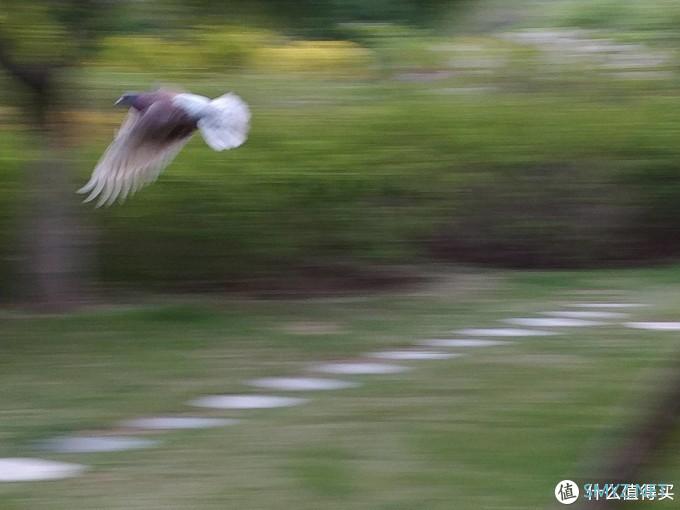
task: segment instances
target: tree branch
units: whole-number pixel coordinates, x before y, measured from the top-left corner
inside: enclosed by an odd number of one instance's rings
[[[38,91],[43,90],[48,86],[51,78],[56,70],[77,65],[81,57],[84,55],[98,36],[91,25],[92,20],[102,15],[105,10],[105,6],[111,3],[111,0],[71,0],[67,4],[75,17],[67,27],[73,38],[74,48],[60,57],[52,59],[48,62],[44,62],[33,64],[17,62],[13,57],[10,50],[11,46],[10,39],[0,32],[0,66],[16,79],[26,86]]]
[[[44,66],[30,65],[20,64],[14,60],[10,54],[9,45],[0,33],[0,65],[11,75],[25,85],[35,90],[44,88],[47,84],[49,77],[49,66]]]

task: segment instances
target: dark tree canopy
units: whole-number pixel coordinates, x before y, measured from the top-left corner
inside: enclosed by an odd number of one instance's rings
[[[269,20],[281,29],[309,37],[329,37],[338,35],[338,26],[344,23],[355,22],[388,22],[404,24],[426,25],[433,22],[445,11],[462,0],[260,0],[223,2],[212,0],[190,0],[182,4],[191,4],[197,11],[208,12],[215,12],[223,16],[234,17],[243,16],[247,17],[254,16]]]

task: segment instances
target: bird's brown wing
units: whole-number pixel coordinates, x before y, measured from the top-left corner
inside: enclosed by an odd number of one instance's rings
[[[143,114],[131,109],[120,130],[96,166],[88,183],[77,192],[89,194],[85,202],[91,201],[98,197],[97,207],[104,205],[109,206],[118,199],[122,201],[129,195],[155,180],[161,172],[179,152],[191,136],[193,129],[182,112],[173,107],[169,102],[162,101],[152,104]]]

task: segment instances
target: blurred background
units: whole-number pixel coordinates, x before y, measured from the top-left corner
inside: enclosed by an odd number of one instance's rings
[[[680,256],[680,0],[28,0],[3,0],[0,13],[0,294],[5,352],[6,413],[0,437],[14,456],[45,434],[77,428],[99,429],[121,414],[170,409],[199,390],[223,391],[242,377],[295,367],[298,361],[340,356],[498,318],[503,313],[529,313],[584,289],[648,299],[661,320],[679,312]],[[290,430],[280,438],[294,453],[275,450],[267,463],[243,446],[238,456],[247,473],[223,490],[224,480],[188,477],[186,508],[336,508],[445,508],[456,497],[460,508],[529,508],[518,489],[512,506],[502,498],[525,477],[545,476],[547,492],[528,498],[532,505],[552,501],[553,480],[575,477],[585,449],[555,451],[560,436],[595,443],[624,420],[637,417],[629,406],[653,387],[655,371],[674,351],[665,338],[632,348],[630,334],[603,330],[601,342],[575,338],[570,351],[524,352],[518,359],[490,353],[483,368],[468,364],[453,380],[444,369],[416,377],[412,408],[396,399],[407,391],[401,382],[381,389],[395,398],[384,402],[369,390],[360,407],[341,399],[306,415],[285,414],[280,425],[294,428],[307,419],[310,446]],[[96,210],[77,195],[125,115],[112,104],[124,91],[147,90],[163,84],[214,97],[233,90],[252,107],[250,140],[237,150],[216,154],[196,136],[156,182],[121,205]],[[0,491],[7,508],[135,508],[166,508],[182,468],[171,461],[182,455],[198,474],[214,462],[215,436],[170,453],[135,457],[138,466],[157,469],[146,486],[135,467],[104,457],[99,463],[116,473],[58,490],[57,500],[25,488]],[[410,439],[365,445],[382,460],[358,469],[351,438],[375,437],[369,427],[374,405],[397,420],[381,429]],[[490,422],[526,426],[524,450],[505,459],[512,468],[500,472],[482,445],[503,444]],[[328,446],[340,410],[358,416],[342,445]],[[557,407],[535,414],[554,397],[579,413],[577,418]],[[59,317],[19,314],[27,306],[42,311],[70,311]],[[606,347],[615,349],[629,379],[617,373]],[[446,412],[422,405],[423,394],[448,407]],[[401,480],[418,488],[385,496]],[[572,382],[573,394],[552,380],[556,373]],[[370,489],[355,469],[377,473]],[[338,302],[311,299],[340,293],[349,298]],[[483,485],[490,475],[501,484],[495,493]],[[285,477],[270,477],[272,466],[284,466]],[[257,437],[277,438],[270,423]],[[250,300],[294,296],[302,301]],[[112,487],[127,480],[130,494]],[[489,374],[482,382],[470,382],[474,374]],[[458,404],[470,406],[461,422]]]
[[[654,263],[676,257],[680,244],[674,230],[679,212],[677,69],[679,3],[672,0],[632,1],[493,1],[325,0],[286,2],[135,1],[29,2],[7,0],[0,21],[4,61],[0,102],[0,194],[0,268],[5,302],[18,295],[54,304],[85,285],[206,290],[255,285],[288,287],[322,275],[363,278],[377,267],[436,261],[515,267],[584,267]],[[253,127],[247,148],[217,155],[193,141],[157,184],[123,206],[94,212],[70,192],[83,184],[124,115],[111,105],[123,90],[149,90],[158,85],[175,85],[210,97],[231,90],[243,96],[253,109]],[[70,281],[50,282],[45,274],[68,276]],[[17,274],[35,278],[22,289]]]

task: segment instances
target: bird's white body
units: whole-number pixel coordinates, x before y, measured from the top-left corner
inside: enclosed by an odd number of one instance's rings
[[[189,115],[197,120],[197,125],[205,141],[213,150],[220,151],[237,147],[245,142],[249,125],[250,113],[246,104],[237,96],[233,94],[226,94],[213,100],[203,96],[187,93],[183,93],[173,97],[173,104],[179,107]]]
[[[122,201],[130,194],[156,179],[161,172],[180,151],[197,128],[205,141],[213,150],[221,151],[238,147],[245,142],[249,130],[250,112],[246,103],[234,94],[226,94],[213,100],[196,94],[158,91],[154,93],[142,94],[142,101],[134,104],[126,120],[113,141],[96,166],[89,181],[79,192],[89,194],[85,201],[89,201],[99,197],[98,206],[111,204],[117,199]]]
[[[210,99],[204,96],[188,93],[180,93],[172,99],[173,104],[183,109],[187,113],[193,117],[197,118],[197,119],[202,117],[206,111],[211,101]]]

